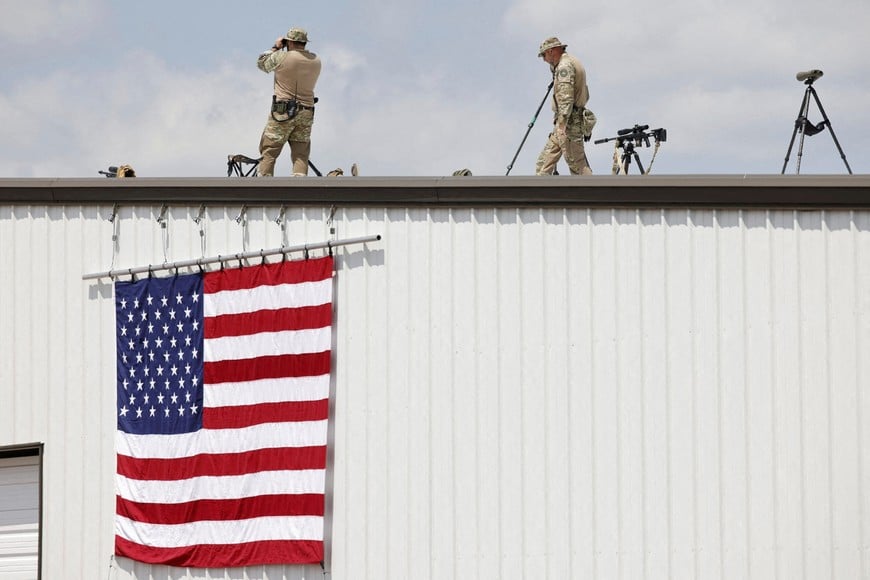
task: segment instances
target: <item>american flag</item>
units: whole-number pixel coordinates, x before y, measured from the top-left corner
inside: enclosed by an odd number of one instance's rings
[[[203,273],[116,283],[117,361],[117,448],[115,554],[143,562],[197,568],[233,567],[264,564],[314,563],[323,561],[323,527],[332,316],[332,256]]]

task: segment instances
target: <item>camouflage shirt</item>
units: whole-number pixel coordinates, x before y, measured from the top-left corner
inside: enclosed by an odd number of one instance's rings
[[[554,82],[552,110],[555,114],[555,122],[567,122],[575,108],[579,110],[585,107],[589,99],[589,92],[586,82],[586,72],[579,60],[565,52],[561,57],[559,63],[553,68]]]

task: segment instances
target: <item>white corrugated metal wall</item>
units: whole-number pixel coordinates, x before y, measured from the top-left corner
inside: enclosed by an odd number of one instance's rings
[[[382,242],[337,250],[334,407],[327,577],[343,578],[870,578],[870,390],[870,212],[684,210],[368,208],[336,211],[336,238],[382,234]],[[327,208],[287,209],[286,233],[277,222],[279,207],[250,207],[238,224],[240,207],[206,208],[201,241],[197,207],[168,207],[164,229],[157,220],[161,207],[121,207],[117,223],[107,221],[112,207],[0,206],[0,354],[0,445],[44,441],[43,577],[88,578],[109,576],[113,514],[114,348],[111,286],[81,281],[84,273],[330,239]],[[119,561],[110,572],[117,578],[321,578],[321,568],[266,567],[240,572],[168,571]]]

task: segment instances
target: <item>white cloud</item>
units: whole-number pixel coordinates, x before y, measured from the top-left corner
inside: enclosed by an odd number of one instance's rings
[[[94,176],[109,165],[129,163],[142,175],[221,175],[227,155],[255,150],[260,135],[250,128],[263,122],[267,111],[271,82],[265,74],[258,78],[255,71],[240,70],[227,66],[193,76],[174,71],[163,62],[142,53],[127,54],[126,60],[136,66],[115,68],[111,73],[87,78],[62,71],[20,85],[13,94],[0,101],[0,119],[11,123],[17,138],[14,149],[0,163],[0,172],[4,175],[69,176]]]
[[[0,46],[32,48],[34,47],[53,48],[68,46],[85,37],[96,26],[105,25],[106,0],[28,0],[24,2],[7,2],[11,5],[3,10],[3,18],[0,18]]]

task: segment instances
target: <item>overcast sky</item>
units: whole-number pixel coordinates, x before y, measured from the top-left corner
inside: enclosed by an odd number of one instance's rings
[[[95,177],[110,165],[131,164],[140,176],[225,176],[227,154],[241,153],[255,158],[271,95],[272,77],[256,69],[256,56],[294,25],[309,31],[309,48],[323,59],[310,160],[323,172],[357,162],[363,176],[444,176],[465,167],[477,175],[504,175],[551,81],[548,67],[536,56],[539,43],[556,34],[587,67],[591,108],[599,118],[593,139],[608,138],[637,123],[668,129],[653,169],[653,174],[779,174],[806,87],[794,78],[797,71],[818,67],[826,74],[814,85],[853,172],[870,173],[870,0],[747,0],[515,0],[443,1],[391,0],[319,3],[192,1],[111,2],[107,0],[3,0],[0,27],[0,132],[0,177]],[[828,130],[805,141],[801,174],[842,174],[847,171]],[[545,104],[510,174],[530,175],[553,121]],[[596,174],[610,174],[613,144],[587,144],[587,155]],[[275,175],[290,175],[289,151],[279,158]],[[796,141],[786,173],[795,173],[798,145]],[[814,123],[823,120],[813,101],[809,116]],[[647,165],[654,149],[641,148],[640,160]]]

